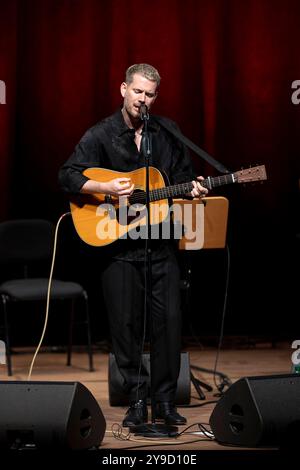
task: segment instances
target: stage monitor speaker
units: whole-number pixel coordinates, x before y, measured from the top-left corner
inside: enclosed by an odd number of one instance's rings
[[[123,379],[116,362],[114,354],[110,353],[109,356],[108,379],[109,387],[109,402],[111,406],[127,406],[129,403],[128,397],[124,392],[122,386]],[[175,399],[175,403],[178,405],[190,404],[191,386],[190,369],[189,356],[189,352],[181,352],[181,358],[180,371],[177,384],[177,391]],[[149,376],[148,387],[148,400],[150,403],[150,353],[143,353],[142,359],[143,363],[143,368],[144,366]]]
[[[31,449],[60,448],[74,450],[83,450],[97,447],[101,444],[106,428],[106,423],[102,412],[96,400],[88,389],[82,384],[78,382],[0,381],[0,449]]]
[[[213,411],[210,418],[210,425],[216,439],[219,443],[251,447],[275,447],[288,446],[296,436],[298,442],[300,435],[300,375],[290,374],[284,375],[249,377],[242,378],[233,384],[225,393],[218,402]]]

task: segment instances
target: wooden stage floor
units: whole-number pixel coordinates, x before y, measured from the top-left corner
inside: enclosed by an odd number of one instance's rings
[[[180,451],[182,453],[194,451],[237,451],[238,448],[231,446],[223,446],[199,433],[198,423],[207,424],[214,405],[205,402],[218,399],[215,395],[217,391],[214,385],[212,375],[194,370],[192,371],[196,377],[213,386],[213,392],[209,393],[203,389],[206,396],[205,401],[200,401],[195,388],[191,385],[191,405],[200,404],[200,407],[184,408],[179,408],[179,412],[187,417],[188,426],[194,425],[188,432],[177,438],[149,439],[144,437],[130,436],[125,428],[119,437],[113,431],[120,427],[127,407],[113,407],[109,406],[108,385],[108,353],[95,350],[94,356],[95,372],[89,372],[86,352],[73,352],[72,366],[66,367],[66,353],[42,352],[37,357],[31,380],[46,381],[77,381],[85,385],[92,393],[98,402],[105,417],[107,425],[107,429],[100,449],[112,452],[117,449],[142,449],[147,451],[158,450],[162,452]],[[291,344],[281,342],[274,347],[267,343],[258,343],[253,347],[245,347],[221,350],[217,370],[228,376],[234,382],[242,377],[260,375],[289,374],[291,369]],[[1,364],[1,380],[26,380],[33,350],[17,350],[12,359],[14,375],[10,379],[6,374],[6,366]],[[210,348],[199,350],[194,348],[189,350],[190,360],[190,365],[213,369],[217,350]],[[180,431],[185,427],[179,427]]]

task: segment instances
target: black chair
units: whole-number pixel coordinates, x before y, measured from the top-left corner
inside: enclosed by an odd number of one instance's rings
[[[0,223],[0,262],[4,272],[10,271],[14,267],[14,276],[0,285],[0,293],[3,310],[3,324],[6,346],[6,354],[8,375],[12,376],[9,318],[8,304],[12,302],[27,301],[47,301],[48,277],[36,277],[36,273],[42,264],[46,264],[49,271],[53,247],[55,228],[51,222],[41,219],[19,219]],[[75,302],[80,299],[85,303],[85,319],[89,365],[89,370],[94,371],[88,303],[88,296],[81,284],[53,279],[50,296],[50,313],[52,300],[69,300],[71,305],[70,311],[69,336],[67,351],[67,365],[71,365],[72,343],[72,337],[74,322]],[[15,269],[23,270],[19,274],[16,279]],[[35,273],[33,277],[32,271]]]

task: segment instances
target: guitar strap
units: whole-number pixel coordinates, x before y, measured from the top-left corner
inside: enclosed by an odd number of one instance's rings
[[[152,114],[152,118],[157,122],[170,133],[174,136],[180,141],[208,163],[215,168],[221,173],[225,173],[226,174],[231,173],[225,166],[216,160],[210,155],[205,151],[199,147],[186,137],[178,130],[173,128],[169,123],[159,116],[153,116]]]

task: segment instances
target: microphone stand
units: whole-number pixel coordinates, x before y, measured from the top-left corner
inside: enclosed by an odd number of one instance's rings
[[[149,113],[146,105],[141,105],[140,117],[144,124],[142,135],[141,150],[145,159],[145,180],[146,220],[145,256],[146,273],[145,280],[146,311],[146,319],[149,319],[150,331],[149,330],[150,342],[150,389],[151,411],[151,424],[146,424],[131,426],[130,431],[137,435],[147,437],[176,437],[178,433],[178,429],[176,426],[160,424],[155,423],[156,417],[156,409],[155,392],[152,379],[154,372],[152,345],[153,341],[152,294],[152,262],[151,239],[150,196],[150,186],[149,169],[151,157],[151,137],[148,130]]]

